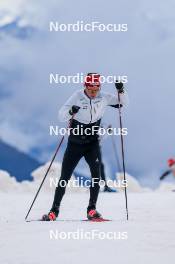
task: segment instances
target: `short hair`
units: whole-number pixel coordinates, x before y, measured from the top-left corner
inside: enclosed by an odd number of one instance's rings
[[[100,75],[97,73],[88,73],[87,76],[96,75]]]

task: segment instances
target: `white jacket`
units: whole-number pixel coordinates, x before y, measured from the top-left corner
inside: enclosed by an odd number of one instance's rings
[[[94,123],[103,117],[105,111],[107,106],[119,104],[118,99],[117,93],[116,91],[116,95],[114,95],[100,91],[98,95],[98,96],[93,99],[90,99],[84,92],[84,90],[78,90],[71,96],[61,108],[59,111],[59,117],[60,121],[68,121],[71,117],[70,113],[69,112],[73,105],[79,106],[80,108],[78,112],[75,116],[74,119],[81,123],[86,124]],[[124,93],[120,94],[120,103],[125,107],[128,103],[128,97],[126,91]]]

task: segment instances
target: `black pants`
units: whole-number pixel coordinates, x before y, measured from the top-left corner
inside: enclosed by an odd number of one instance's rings
[[[101,178],[105,183],[107,186],[106,180],[105,171],[104,164],[101,160]]]
[[[68,141],[68,143],[64,156],[62,166],[61,176],[59,180],[58,186],[56,187],[54,199],[52,209],[53,211],[56,207],[58,209],[62,200],[63,196],[64,196],[66,187],[59,183],[63,180],[67,182],[66,183],[70,180],[72,174],[76,166],[81,158],[84,157],[89,166],[91,174],[92,179],[94,179],[93,184],[91,184],[90,189],[90,198],[89,203],[88,210],[93,209],[95,209],[100,187],[99,184],[101,172],[101,155],[100,148],[98,140],[90,143],[80,144],[79,144]]]

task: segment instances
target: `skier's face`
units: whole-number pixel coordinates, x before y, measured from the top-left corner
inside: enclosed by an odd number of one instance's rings
[[[100,90],[100,86],[86,86],[85,90],[87,95],[91,98],[93,99],[94,98],[97,96]]]

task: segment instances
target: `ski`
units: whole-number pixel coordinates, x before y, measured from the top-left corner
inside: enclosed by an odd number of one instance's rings
[[[96,218],[90,220],[88,219],[83,220],[81,221],[88,222],[104,222],[113,221],[109,219],[99,218],[94,219]]]
[[[42,219],[35,219],[27,220],[25,221],[29,223],[32,222],[108,222],[113,220],[109,219],[99,218],[101,219],[91,219],[93,220],[85,219],[79,219],[81,220],[77,219],[79,220],[73,219],[66,219],[68,220],[64,219],[61,219],[53,221],[45,221]]]

